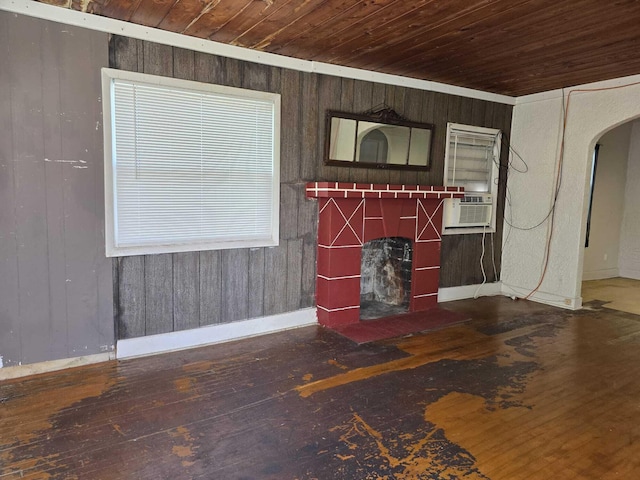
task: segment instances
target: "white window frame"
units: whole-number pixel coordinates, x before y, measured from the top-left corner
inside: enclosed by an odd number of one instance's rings
[[[443,234],[449,235],[456,234],[491,233],[496,232],[496,221],[498,190],[499,168],[501,146],[501,131],[498,129],[454,123],[449,122],[447,125],[446,146],[444,168],[444,180],[443,182],[445,186],[454,186],[452,181],[448,178],[449,174],[449,164],[453,157],[453,153],[450,151],[452,131],[463,131],[472,134],[495,136],[497,144],[496,145],[494,159],[491,160],[491,172],[490,187],[488,192],[465,192],[465,196],[477,196],[483,193],[490,194],[492,206],[490,226],[482,227],[475,226],[463,227],[447,228],[446,224],[443,225]],[[448,210],[452,205],[451,199],[447,199],[444,204],[444,213],[443,218],[446,219]]]
[[[277,246],[279,242],[280,166],[280,95],[278,94],[210,84],[113,69],[102,68],[102,92],[103,106],[105,202],[105,231],[106,257],[135,255],[210,250]],[[115,129],[115,120],[112,115],[113,101],[113,81],[119,79],[138,83],[154,85],[185,90],[192,90],[248,99],[256,99],[273,103],[273,163],[271,193],[271,207],[270,234],[268,238],[250,239],[235,239],[231,238],[202,240],[185,242],[180,241],[129,246],[117,245],[115,234],[117,227],[115,196],[115,188],[116,168],[114,155]]]

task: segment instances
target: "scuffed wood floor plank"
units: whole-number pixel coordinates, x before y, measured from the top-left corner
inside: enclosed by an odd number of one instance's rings
[[[498,298],[483,299],[448,303],[446,307],[468,315],[472,321],[442,330],[360,346],[326,330],[312,327],[221,345],[120,362],[112,362],[0,383],[0,478],[65,479],[191,479],[458,479],[636,478],[640,470],[640,316],[605,309],[595,302],[593,310],[569,312],[531,303]]]

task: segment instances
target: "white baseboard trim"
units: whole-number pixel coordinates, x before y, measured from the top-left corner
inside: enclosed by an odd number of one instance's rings
[[[616,267],[611,269],[598,270],[587,272],[583,272],[583,281],[597,280],[602,279],[614,278],[620,276],[620,272]]]
[[[116,343],[116,357],[120,359],[131,358],[169,352],[234,340],[306,326],[317,324],[316,307],[281,314],[225,324],[208,326],[186,330],[121,340]]]
[[[473,298],[477,295],[478,297],[487,296],[502,295],[502,289],[501,282],[493,282],[491,283],[461,286],[441,288],[438,291],[438,302],[440,303],[458,300]]]
[[[631,279],[640,280],[640,271],[638,270],[633,269],[621,268],[619,271],[619,276],[623,278],[627,278]]]
[[[582,306],[582,297],[577,297],[571,298],[547,292],[537,291],[528,298],[528,300],[553,306],[571,310],[579,310]],[[524,298],[531,292],[531,288],[518,287],[511,285],[507,285],[503,283],[502,286],[502,294],[509,297]]]
[[[532,290],[524,288],[505,285],[501,282],[495,282],[482,285],[477,284],[457,287],[440,288],[438,292],[438,302],[440,303],[477,297],[502,295],[514,298],[523,298]],[[529,300],[566,309],[577,310],[582,307],[582,297],[568,298],[553,294],[538,291],[531,296]]]
[[[5,367],[0,369],[0,381],[61,370],[75,367],[104,362],[115,359],[115,352],[107,352],[98,354],[62,359],[47,361],[30,364]]]

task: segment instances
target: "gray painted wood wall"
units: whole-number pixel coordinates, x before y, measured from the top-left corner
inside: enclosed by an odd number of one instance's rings
[[[114,282],[118,338],[129,338],[239,320],[291,311],[314,306],[317,209],[317,201],[305,199],[304,191],[305,181],[318,180],[442,185],[447,121],[498,128],[509,134],[512,106],[461,97],[369,82],[301,72],[255,64],[122,37],[111,37],[110,66],[114,68],[185,79],[280,93],[282,101],[280,247],[125,257],[114,260]],[[385,103],[410,120],[432,123],[436,126],[431,170],[427,172],[396,171],[324,166],[322,161],[324,145],[325,111],[331,109],[352,112],[362,112]],[[479,262],[482,246],[482,235],[457,235],[444,238],[442,246],[441,287],[479,283],[483,280]],[[505,176],[502,168],[497,223],[499,227],[494,239],[496,267],[499,273]],[[491,252],[491,238],[487,234],[484,266],[490,282],[494,280]],[[508,148],[502,148],[501,164],[506,165]]]
[[[105,34],[0,11],[0,356],[5,367],[14,365],[94,354],[111,349],[114,343],[112,274],[110,261],[104,254],[104,213],[102,128],[100,68],[108,64],[108,38]]]

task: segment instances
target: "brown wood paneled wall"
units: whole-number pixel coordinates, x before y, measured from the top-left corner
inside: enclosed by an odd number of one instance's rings
[[[223,323],[286,312],[314,306],[317,211],[317,201],[305,199],[304,189],[306,181],[321,180],[442,185],[443,177],[446,125],[448,121],[497,128],[510,133],[511,106],[439,93],[271,67],[117,36],[112,36],[110,46],[110,66],[114,68],[278,93],[282,96],[280,245],[276,247],[125,257],[114,260],[115,307],[119,338],[128,338]],[[384,103],[409,119],[436,124],[431,170],[427,172],[397,171],[324,166],[325,112],[330,109],[352,112],[362,112]],[[441,287],[479,283],[483,280],[480,265],[482,235],[445,236],[442,246]],[[506,171],[502,168],[498,212],[498,229],[493,242],[497,272],[499,268]],[[487,234],[484,264],[488,281],[494,281],[491,251],[491,238]],[[500,164],[506,165],[508,149],[504,146]]]

